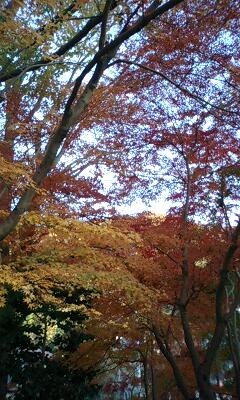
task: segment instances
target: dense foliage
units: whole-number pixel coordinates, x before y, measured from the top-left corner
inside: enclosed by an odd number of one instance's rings
[[[240,336],[239,314],[240,298],[239,233],[240,168],[239,161],[239,3],[235,0],[163,0],[66,0],[3,0],[0,5],[0,246],[1,253],[0,290],[0,400],[12,388],[16,399],[58,399],[125,398],[208,400],[240,398]],[[135,199],[150,207],[153,201],[159,205],[158,214],[118,215],[119,206],[134,205]],[[168,211],[160,209],[164,202],[169,205]]]
[[[79,290],[67,295],[63,291],[57,295],[64,296],[65,309],[58,309],[57,305],[41,303],[33,309],[24,300],[22,291],[14,291],[8,288],[6,292],[6,302],[0,311],[1,341],[1,374],[11,376],[16,399],[55,399],[66,398],[71,399],[90,398],[100,389],[95,385],[91,383],[95,375],[94,369],[87,373],[78,369],[72,370],[57,359],[55,355],[61,352],[61,357],[65,357],[75,351],[82,342],[92,338],[81,332],[84,315],[78,310],[72,311],[68,309],[68,303],[79,304]]]

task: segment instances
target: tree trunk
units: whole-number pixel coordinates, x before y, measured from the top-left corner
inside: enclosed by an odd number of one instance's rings
[[[152,363],[150,363],[151,374],[152,388],[152,400],[158,400],[158,395],[157,391],[156,378],[154,370]]]
[[[230,351],[232,358],[235,376],[236,387],[235,385],[235,387],[237,396],[240,400],[240,367],[239,346],[239,342],[237,333],[236,318],[236,311],[233,316],[233,323],[229,322],[227,324],[227,328],[229,345]]]
[[[176,362],[175,358],[168,345],[163,339],[157,327],[154,324],[153,328],[153,332],[155,336],[156,341],[161,352],[166,359],[169,363],[172,369],[176,384],[180,392],[185,400],[195,400],[195,396],[193,396],[189,390],[184,378],[184,376],[180,370]],[[203,400],[208,400],[207,398]]]
[[[143,360],[143,378],[144,384],[145,396],[146,400],[150,400],[149,394],[149,390],[148,373],[148,366],[147,357],[144,357]]]
[[[3,373],[1,373],[0,378],[0,400],[5,400],[6,398],[7,391],[7,387],[8,375]]]
[[[3,157],[6,162],[11,163],[13,162],[14,155],[13,146],[15,134],[13,128],[15,121],[14,109],[18,107],[19,100],[17,95],[11,85],[7,83],[6,86],[6,99],[5,110],[6,120],[4,128],[4,135],[0,143],[0,156]],[[3,179],[0,183],[0,210],[6,212],[10,212],[11,208],[11,193],[7,184]]]
[[[197,381],[200,397],[201,400],[216,400],[216,396],[212,389],[210,382],[210,378],[209,374],[206,373],[203,366],[201,366],[197,374]]]

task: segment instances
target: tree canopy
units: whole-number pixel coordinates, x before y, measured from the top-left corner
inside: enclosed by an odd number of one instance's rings
[[[5,399],[12,379],[16,398],[70,398],[115,398],[119,392],[127,398],[208,400],[240,398],[239,295],[240,291],[239,240],[240,229],[239,210],[240,191],[239,138],[239,6],[237,0],[203,0],[189,2],[185,0],[69,0],[62,2],[58,0],[4,0],[0,6],[0,248],[1,253],[0,330],[3,337],[0,374],[0,399]],[[147,204],[161,200],[170,203],[168,213],[150,214],[119,215],[119,206],[133,203],[136,198]]]

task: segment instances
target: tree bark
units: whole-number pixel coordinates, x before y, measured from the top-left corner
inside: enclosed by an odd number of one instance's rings
[[[236,389],[236,393],[239,399],[240,399],[240,367],[239,348],[239,344],[237,340],[237,333],[235,330],[236,328],[235,321],[233,323],[233,327],[232,329],[231,324],[229,321],[227,325],[228,337],[230,352],[232,357],[234,370],[235,375]],[[236,317],[234,314],[234,318]]]
[[[0,400],[5,400],[6,398],[7,391],[7,387],[8,375],[3,373],[3,375],[1,372],[0,379]]]
[[[150,400],[149,394],[149,390],[148,373],[148,362],[147,357],[144,356],[143,359],[143,378],[144,384],[145,396],[146,400]]]
[[[158,400],[158,396],[156,383],[156,379],[155,372],[151,361],[150,364],[151,378],[152,386],[151,384],[152,392],[152,400]]]
[[[184,399],[187,400],[195,400],[195,397],[191,395],[188,388],[183,375],[179,368],[173,355],[167,344],[165,343],[164,342],[156,326],[153,326],[153,332],[155,336],[156,340],[156,341],[161,352],[166,359],[169,363],[170,364],[175,378],[176,384]]]

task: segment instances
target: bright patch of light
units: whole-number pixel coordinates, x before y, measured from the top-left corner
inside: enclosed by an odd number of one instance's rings
[[[146,212],[150,212],[160,216],[161,215],[165,215],[168,211],[171,206],[171,203],[166,201],[165,199],[159,199],[151,202],[148,206],[139,198],[133,202],[129,205],[123,205],[116,207],[118,212],[121,214],[127,214],[134,215],[140,213]]]

